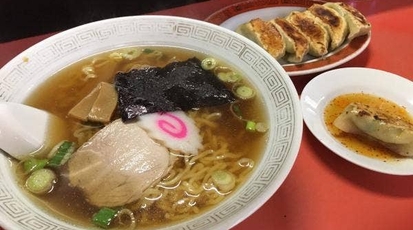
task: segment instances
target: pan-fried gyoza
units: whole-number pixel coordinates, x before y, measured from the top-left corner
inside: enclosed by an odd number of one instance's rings
[[[302,62],[304,57],[307,53],[312,56],[317,57],[321,57],[338,48],[347,40],[351,40],[357,37],[368,34],[371,30],[371,25],[367,20],[363,14],[353,7],[347,4],[340,2],[331,2],[322,4],[314,4],[303,12],[297,11],[292,12],[284,18],[275,18],[268,21],[272,23],[265,23],[261,18],[261,25],[258,30],[256,26],[251,26],[257,18],[251,20],[238,26],[237,32],[254,41],[268,51],[272,56],[278,60],[282,59],[288,62],[295,63]],[[255,39],[267,31],[273,30],[274,26],[282,36],[275,36],[266,39],[272,43]],[[309,47],[303,42],[302,37],[307,40]],[[285,43],[285,47],[278,45],[280,43]],[[281,41],[276,42],[277,38]],[[277,46],[273,46],[272,44],[277,44]],[[271,32],[277,34],[276,32]]]

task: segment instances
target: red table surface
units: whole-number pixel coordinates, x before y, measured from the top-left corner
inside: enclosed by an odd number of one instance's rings
[[[413,229],[413,176],[395,176],[374,172],[355,165],[341,158],[326,148],[304,127],[302,142],[297,159],[288,177],[276,193],[258,210],[248,218],[232,229],[236,230],[263,229],[315,229],[319,230],[328,229],[376,230],[385,229]],[[359,0],[350,2],[367,16],[372,25],[372,37],[371,42],[367,49],[357,57],[340,67],[353,66],[375,68],[394,73],[409,79],[413,80],[413,19],[413,0]],[[211,0],[209,1],[157,12],[152,14],[183,16],[198,19],[204,19],[214,12],[239,0]],[[34,44],[51,35],[44,35],[0,44],[0,66],[4,65],[16,55]],[[317,74],[291,77],[299,94],[309,80]]]

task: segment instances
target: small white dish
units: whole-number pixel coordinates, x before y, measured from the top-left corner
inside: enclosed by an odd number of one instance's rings
[[[325,124],[323,115],[326,106],[331,100],[340,95],[350,93],[365,93],[379,96],[405,107],[409,113],[413,114],[413,83],[407,79],[391,73],[380,70],[354,67],[355,68],[345,68],[332,70],[319,75],[309,82],[304,89],[301,95],[301,103],[304,121],[309,129],[319,141],[332,151],[343,158],[359,166],[378,172],[394,175],[413,175],[413,158],[404,158],[397,161],[386,162],[359,154],[347,148],[334,138],[329,132]]]

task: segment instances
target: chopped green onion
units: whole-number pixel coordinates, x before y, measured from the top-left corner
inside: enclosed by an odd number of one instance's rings
[[[267,131],[269,128],[267,124],[261,122],[257,122],[259,123],[256,123],[256,128],[255,126],[256,131],[263,133]]]
[[[128,229],[135,229],[137,220],[136,219],[133,212],[130,209],[124,208],[120,210],[119,210],[117,214],[117,215],[119,218],[119,223],[122,224],[122,216],[124,216],[129,217],[130,221],[130,227],[129,225]]]
[[[144,50],[143,48],[143,53],[148,54],[149,54],[155,51],[155,50],[147,48],[145,48]]]
[[[148,57],[153,58],[157,60],[161,59],[162,58],[164,54],[160,51],[154,50],[156,51],[154,51],[149,54],[148,53]]]
[[[109,57],[113,60],[118,62],[123,60],[124,59],[129,60],[133,60],[139,57],[143,51],[139,50],[135,48],[127,48],[129,49],[125,49],[119,52],[114,52],[109,55]]]
[[[146,48],[141,51],[146,54],[156,58],[157,59],[161,58],[163,55],[164,54],[160,51],[159,51],[152,49],[150,49]]]
[[[232,83],[240,81],[242,77],[241,76],[240,74],[234,72],[229,76],[228,81],[228,82]]]
[[[240,106],[238,105],[240,104],[232,103],[230,107],[230,109],[234,116],[235,116],[239,119],[243,119],[242,116],[242,112]]]
[[[236,180],[234,175],[230,172],[225,170],[218,170],[214,172],[211,174],[212,181],[216,187],[217,187],[220,192],[228,192],[234,188]]]
[[[75,143],[73,142],[68,141],[64,141],[60,143],[54,148],[53,148],[50,155],[52,155],[51,159],[48,161],[48,165],[52,167],[58,167],[65,164],[69,159],[71,155],[75,150]],[[57,146],[57,150],[56,148]]]
[[[228,83],[233,83],[241,80],[241,76],[237,73],[236,73],[231,69],[227,67],[225,67],[219,66],[214,69],[214,74],[222,81]]]
[[[44,168],[35,171],[30,175],[26,181],[25,185],[27,189],[31,192],[35,194],[44,194],[52,190],[54,185],[56,182],[56,176],[55,174],[52,170]]]
[[[251,88],[247,86],[243,85],[236,85],[235,87],[234,85],[233,91],[236,96],[244,100],[246,100],[254,97],[255,95],[255,91]]]
[[[218,78],[222,81],[228,83],[233,83],[238,81],[241,80],[241,76],[239,74],[232,72],[219,72],[217,75]]]
[[[217,61],[213,58],[210,57],[203,59],[201,63],[201,67],[205,70],[211,70],[215,68],[217,64]]]
[[[263,133],[267,131],[269,128],[267,124],[260,122],[255,122],[251,120],[248,120],[244,118],[243,117],[242,111],[239,104],[237,103],[232,103],[230,106],[230,110],[233,115],[237,118],[241,120],[246,122],[245,128],[246,130],[251,132],[255,132],[255,131]]]
[[[122,52],[121,53],[122,57],[125,59],[129,60],[133,60],[140,56],[142,52],[142,51],[139,50],[134,48],[129,48],[131,49],[127,49]]]
[[[92,220],[93,224],[94,224],[99,227],[104,228],[108,228],[111,222],[116,216],[118,212],[119,211],[109,208],[105,207],[101,209],[98,212],[93,215]]]
[[[230,73],[226,72],[219,72],[217,75],[217,76],[220,80],[224,82],[228,82],[229,77]]]
[[[47,159],[43,159],[29,158],[23,162],[23,168],[25,173],[29,173],[43,168],[47,165],[48,160]]]
[[[256,131],[256,123],[253,121],[247,121],[246,126],[246,130],[252,132]]]
[[[117,62],[119,62],[123,60],[122,54],[118,52],[114,52],[110,54],[109,57],[111,59]]]

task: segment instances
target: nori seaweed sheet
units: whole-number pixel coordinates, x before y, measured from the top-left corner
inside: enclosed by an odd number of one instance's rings
[[[118,73],[115,77],[115,87],[118,94],[118,108],[123,121],[131,120],[141,115],[149,113],[177,111],[180,110],[186,111],[193,108],[197,108],[220,105],[233,102],[235,98],[232,92],[210,71],[202,69],[200,60],[196,58],[191,58],[186,61],[171,63],[162,68],[158,67],[151,67],[140,69],[134,69],[127,73]]]

